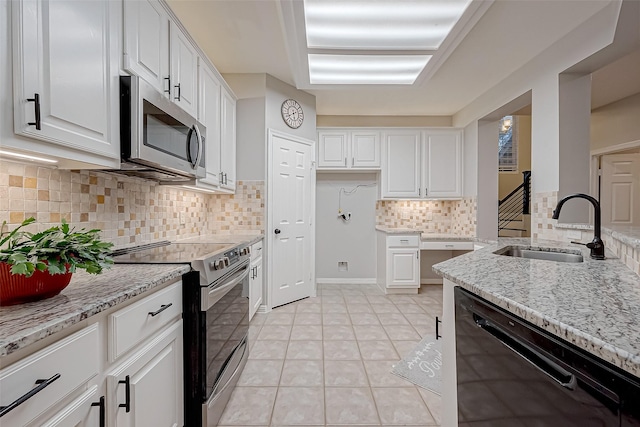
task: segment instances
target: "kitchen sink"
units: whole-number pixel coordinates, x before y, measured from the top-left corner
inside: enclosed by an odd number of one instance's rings
[[[558,251],[548,248],[541,248],[517,246],[508,246],[492,253],[499,255],[532,259],[545,260],[558,262],[575,263],[583,262],[583,255],[578,251],[569,251],[571,250]]]

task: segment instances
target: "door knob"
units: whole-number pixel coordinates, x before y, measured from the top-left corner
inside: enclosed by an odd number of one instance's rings
[[[274,232],[276,235],[281,233],[281,230],[279,229],[275,229]]]

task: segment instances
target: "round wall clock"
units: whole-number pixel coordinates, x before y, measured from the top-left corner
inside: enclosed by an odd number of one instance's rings
[[[297,129],[303,124],[304,116],[302,108],[296,100],[292,99],[288,99],[283,102],[281,109],[281,113],[284,121],[290,128]]]

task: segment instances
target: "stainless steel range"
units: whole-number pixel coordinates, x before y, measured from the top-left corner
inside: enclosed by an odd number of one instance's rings
[[[154,244],[125,249],[114,252],[114,262],[119,263],[143,263],[148,264],[189,263],[193,270],[183,276],[184,371],[185,391],[185,427],[216,426],[248,357],[247,335],[249,324],[249,279],[250,247],[246,245],[208,243],[177,243],[162,242]]]

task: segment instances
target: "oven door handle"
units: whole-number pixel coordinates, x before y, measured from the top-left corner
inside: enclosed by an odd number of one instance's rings
[[[201,311],[206,311],[214,305],[218,301],[236,285],[244,280],[248,277],[249,271],[248,264],[240,270],[225,283],[223,285],[208,289],[208,292],[202,294],[201,307]]]

